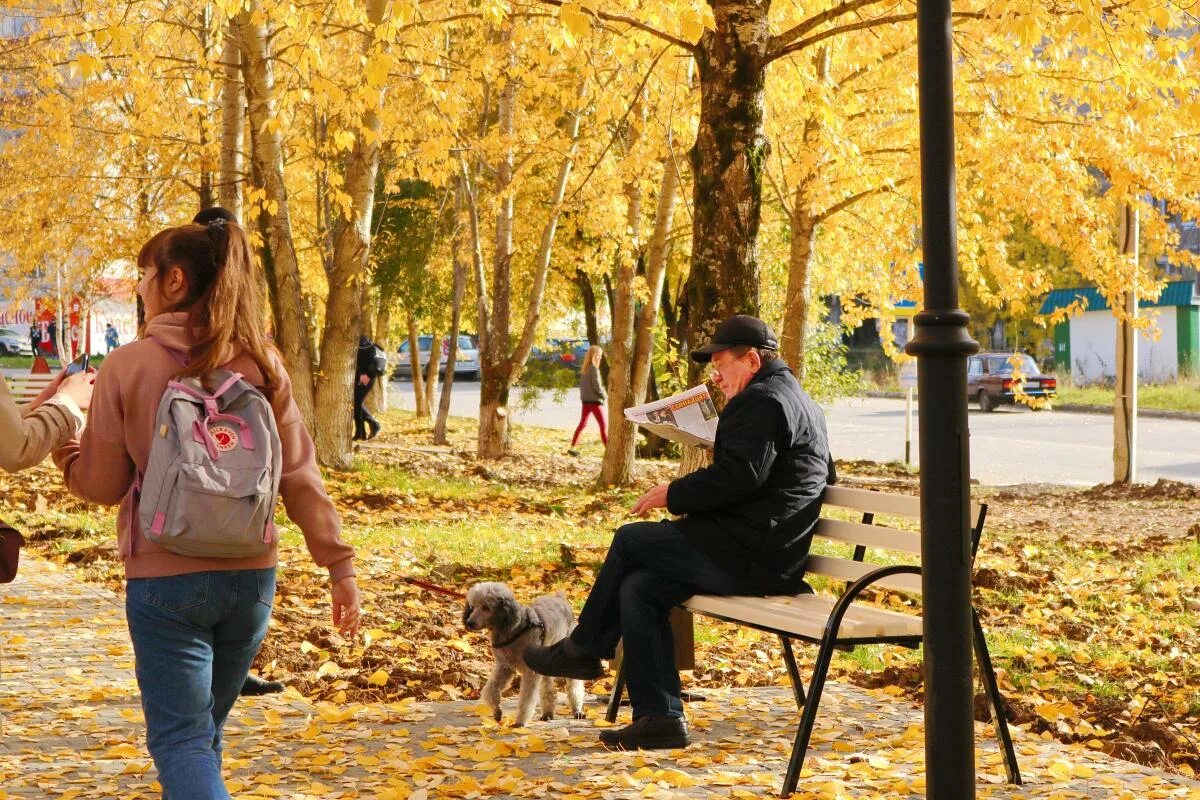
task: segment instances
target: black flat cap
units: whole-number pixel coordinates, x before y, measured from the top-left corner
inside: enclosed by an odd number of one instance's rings
[[[750,315],[735,315],[718,326],[709,343],[692,351],[690,355],[693,360],[702,363],[711,361],[712,354],[736,346],[743,345],[774,350],[778,350],[778,339],[770,327],[762,320]]]

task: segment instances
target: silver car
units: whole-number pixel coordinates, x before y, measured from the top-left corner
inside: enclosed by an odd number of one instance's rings
[[[471,337],[461,334],[458,338],[458,347],[454,372],[456,377],[463,377],[470,380],[478,380],[480,373],[479,352]],[[400,344],[396,368],[394,372],[395,377],[411,378],[410,342],[406,339]],[[431,355],[431,349],[434,336],[423,335],[418,338],[418,362],[423,372],[428,365]],[[442,338],[439,362],[439,370],[444,376],[445,366],[448,360],[449,346],[449,339]]]
[[[7,355],[19,355],[32,356],[33,352],[30,337],[26,334],[21,334],[9,328],[0,328],[0,354]]]

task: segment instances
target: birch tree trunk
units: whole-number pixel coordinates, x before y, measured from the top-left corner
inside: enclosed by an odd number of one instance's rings
[[[385,84],[380,84],[371,96],[373,104],[367,108],[346,165],[342,188],[351,200],[350,219],[338,217],[332,263],[328,273],[328,291],[319,371],[315,388],[316,428],[314,435],[318,458],[323,465],[343,469],[349,468],[352,462],[353,394],[356,349],[361,323],[361,287],[366,275],[371,241],[371,226],[382,137],[382,123],[376,112],[385,99]],[[390,11],[390,0],[367,0],[368,33],[364,35],[363,51],[368,58],[375,42],[375,30],[385,22]]]
[[[415,405],[414,411],[417,418],[427,418],[431,415],[426,399],[423,376],[419,360],[419,331],[414,314],[410,311],[406,311],[409,348],[408,354]]]
[[[511,146],[506,146],[496,170],[496,190],[501,199],[497,213],[490,321],[485,341],[481,342],[481,381],[480,422],[477,455],[481,458],[499,458],[508,454],[510,444],[508,400],[513,382],[518,379],[532,349],[551,260],[554,238],[576,152],[581,124],[581,112],[576,109],[569,109],[568,133],[570,146],[560,165],[534,264],[534,274],[521,335],[512,354],[507,351],[511,320],[511,268],[513,225],[513,201],[510,189],[513,175],[514,154]],[[498,128],[505,143],[513,141],[516,95],[516,80],[507,76],[498,100]],[[509,44],[510,68],[514,66],[511,24],[503,33]],[[586,83],[582,78],[577,93],[581,109],[586,95]],[[480,313],[480,331],[484,329],[490,313]]]
[[[306,315],[299,270],[291,227],[286,186],[284,182],[282,140],[279,121],[275,116],[274,80],[270,48],[265,23],[254,23],[255,13],[261,13],[258,0],[252,1],[234,20],[237,38],[242,47],[242,68],[252,129],[256,131],[252,155],[265,192],[268,207],[262,212],[274,283],[272,291],[277,301],[276,340],[292,382],[293,395],[305,425],[311,431],[314,427],[314,366],[309,322]]]
[[[679,177],[672,158],[668,157],[663,164],[664,171],[646,263],[645,278],[647,297],[637,311],[631,338],[632,348],[627,372],[622,373],[616,368],[614,359],[610,368],[608,393],[609,437],[598,482],[602,486],[626,485],[632,481],[636,449],[636,426],[624,419],[624,409],[646,402],[650,378],[655,328],[665,279],[669,244],[679,186]],[[617,338],[614,318],[614,343]]]
[[[451,397],[455,377],[454,373],[458,352],[458,339],[460,330],[462,306],[469,272],[468,257],[466,252],[468,235],[467,228],[463,223],[465,208],[464,187],[460,178],[455,195],[456,222],[453,245],[453,288],[450,333],[450,343],[445,376],[442,388],[433,434],[433,443],[443,445],[448,444],[447,428]]]
[[[426,407],[432,416],[433,403],[439,381],[440,361],[443,345],[443,339],[433,334],[431,341],[430,358],[425,370],[424,386],[425,402]]]
[[[507,46],[507,69],[499,94],[497,108],[498,130],[504,145],[495,173],[495,191],[499,199],[495,223],[495,235],[493,248],[490,322],[485,339],[481,344],[481,388],[477,455],[481,458],[494,459],[507,455],[509,449],[508,404],[512,378],[512,362],[508,352],[511,317],[511,263],[513,243],[512,233],[514,200],[511,188],[515,158],[513,149],[516,93],[516,57],[513,42],[513,23],[511,19],[503,24],[501,35]]]
[[[218,203],[232,213],[237,219],[242,220],[242,149],[245,114],[245,96],[241,74],[241,47],[237,37],[235,24],[230,22],[226,35],[221,59],[223,72],[221,95],[221,139],[218,187]]]

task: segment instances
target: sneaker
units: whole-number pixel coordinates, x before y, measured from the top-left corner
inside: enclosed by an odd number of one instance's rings
[[[574,457],[580,457],[580,452],[576,449],[572,448],[567,450],[567,454]]]
[[[268,681],[252,674],[248,674],[240,691],[241,696],[255,696],[281,692],[285,689],[284,684],[278,681]]]
[[[620,750],[655,749],[678,749],[686,747],[690,742],[685,719],[673,717],[644,715],[637,718],[629,725],[620,729],[605,729],[600,732],[599,737],[602,744],[607,747]]]
[[[527,667],[542,675],[582,680],[594,680],[603,676],[605,671],[599,658],[584,653],[577,648],[571,640],[567,638],[548,646],[531,646],[526,649],[523,656]]]

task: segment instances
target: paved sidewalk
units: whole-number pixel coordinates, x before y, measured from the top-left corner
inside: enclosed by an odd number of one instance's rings
[[[609,753],[595,743],[602,707],[589,705],[590,719],[534,723],[526,729],[499,728],[481,718],[475,705],[463,702],[407,702],[373,706],[313,704],[293,693],[241,702],[230,719],[226,764],[234,797],[411,799],[493,797],[552,798],[631,798],[768,797],[776,794],[797,719],[789,690],[707,691],[707,700],[689,706],[696,743],[681,753]],[[0,590],[2,680],[0,684],[0,798],[95,798],[131,800],[158,797],[153,768],[144,750],[140,713],[120,598],[99,587],[78,583],[70,571],[29,558],[17,582]],[[828,687],[799,794],[800,798],[915,798],[923,796],[923,739],[920,709],[886,694],[833,684]],[[989,726],[978,727],[979,796],[993,798],[1200,798],[1200,783],[1015,732],[1026,786],[1008,787]]]

